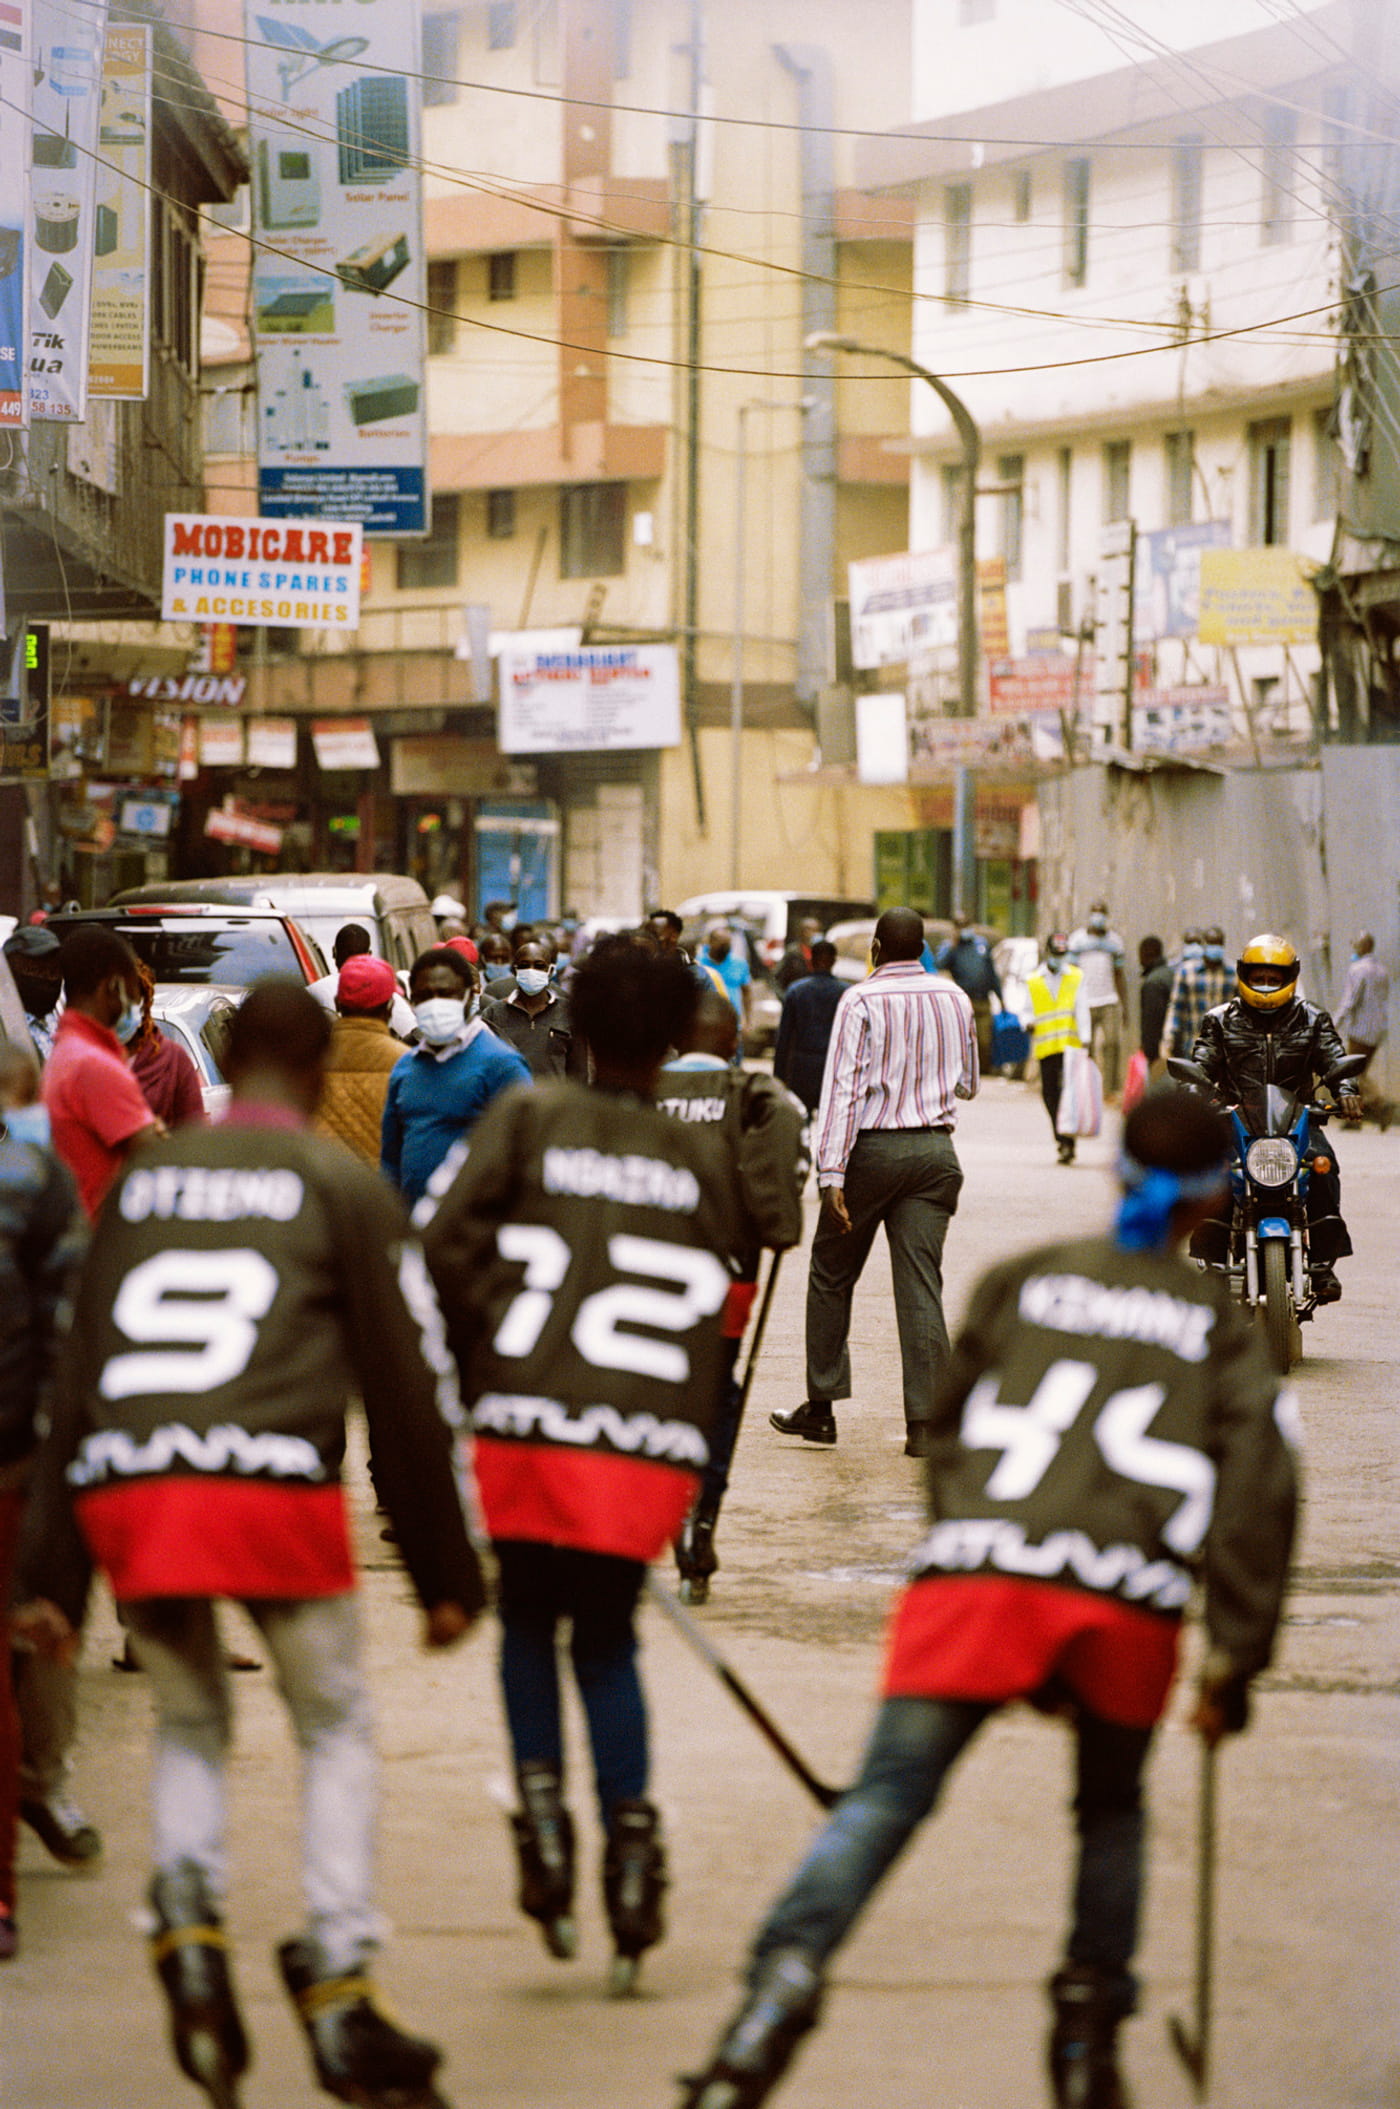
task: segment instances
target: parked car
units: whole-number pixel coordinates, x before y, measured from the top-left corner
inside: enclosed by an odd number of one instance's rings
[[[223,1072],[232,1018],[245,992],[240,986],[206,984],[190,986],[157,985],[152,1004],[152,1019],[160,1032],[184,1050],[194,1064],[200,1080],[206,1115],[212,1119],[223,1112],[232,1094]]]
[[[187,902],[176,907],[132,906],[79,911],[51,916],[49,926],[60,940],[71,930],[94,925],[110,928],[126,939],[159,984],[228,984],[244,987],[271,973],[288,974],[309,984],[329,972],[318,944],[290,917],[267,908],[229,909]]]
[[[740,921],[755,934],[758,958],[768,967],[776,967],[788,945],[797,941],[803,920],[816,919],[827,932],[832,924],[851,918],[875,915],[875,903],[867,899],[812,895],[777,891],[733,889],[703,894],[678,903],[677,910],[685,923],[698,925],[701,930],[714,920]]]
[[[421,952],[437,944],[437,927],[427,895],[415,879],[397,874],[312,873],[267,875],[169,882],[128,889],[114,896],[111,906],[212,906],[270,909],[290,918],[331,958],[337,932],[347,923],[360,923],[370,934],[372,950],[403,974]]]

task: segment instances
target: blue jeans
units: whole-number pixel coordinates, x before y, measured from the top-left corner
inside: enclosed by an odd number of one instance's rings
[[[779,1948],[797,1947],[822,1964],[844,1939],[878,1884],[921,1822],[932,1812],[952,1764],[997,1706],[984,1702],[897,1697],[884,1701],[855,1786],[844,1795],[755,1938],[753,1963]],[[1097,1967],[1114,1985],[1123,2015],[1136,2005],[1136,1981],[1130,1967],[1137,1946],[1144,1837],[1141,1778],[1153,1731],[1114,1725],[1081,1708],[1076,1718],[1077,1776],[1074,1810],[1080,1847],[1066,1960]]]
[[[532,1541],[498,1540],[494,1545],[499,1574],[498,1609],[502,1630],[500,1675],[515,1764],[546,1763],[563,1777],[564,1762],[557,1636],[561,1621],[571,1622],[570,1656],[588,1727],[600,1812],[605,1829],[618,1802],[643,1797],[649,1778],[648,1718],[636,1662],[635,1609],[646,1572],[642,1562]]]

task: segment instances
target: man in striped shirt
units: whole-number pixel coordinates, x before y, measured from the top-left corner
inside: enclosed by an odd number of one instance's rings
[[[837,1440],[833,1401],[851,1397],[848,1337],[853,1293],[879,1226],[884,1223],[890,1253],[903,1379],[907,1455],[926,1455],[936,1381],[950,1351],[942,1307],[942,1250],[963,1178],[953,1143],[957,1098],[972,1098],[980,1085],[973,1005],[951,981],[925,973],[919,962],[924,940],[922,918],[904,907],[887,910],[876,925],[870,978],[848,991],[837,1010],[813,1137],[822,1208],[811,1254],[806,1314],[807,1398],[795,1410],[769,1416],[778,1431],[828,1446]]]

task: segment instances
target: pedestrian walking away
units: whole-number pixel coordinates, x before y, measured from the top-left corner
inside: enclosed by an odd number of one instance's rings
[[[998,1009],[1003,1005],[1002,983],[987,940],[973,929],[969,916],[959,916],[956,921],[956,938],[938,951],[935,957],[935,970],[947,975],[963,990],[972,1004],[976,1025],[980,1065],[984,1074],[993,1070],[993,997]]]
[[[316,1132],[333,1136],[367,1163],[379,1163],[384,1111],[390,1075],[410,1049],[393,1034],[389,1023],[399,992],[397,978],[390,964],[367,951],[349,956],[339,974],[324,1086],[315,1121]]]
[[[1060,1133],[1059,1121],[1065,1054],[1072,1049],[1087,1048],[1090,1030],[1083,972],[1068,956],[1069,939],[1065,932],[1053,932],[1047,937],[1042,964],[1027,977],[1027,988],[1032,1008],[1032,1050],[1038,1065],[1042,1097],[1056,1139],[1058,1163],[1071,1165],[1075,1157],[1075,1136]]]
[[[174,1040],[166,1037],[152,1017],[156,981],[149,968],[138,960],[136,969],[142,990],[141,1009],[128,1034],[119,1029],[118,1036],[124,1040],[132,1073],[154,1115],[170,1130],[189,1123],[200,1125],[206,1121],[202,1084],[192,1057]]]
[[[1116,1100],[1123,1082],[1123,1023],[1126,1010],[1125,949],[1121,935],[1110,927],[1107,903],[1101,900],[1092,903],[1085,924],[1069,935],[1069,956],[1084,974],[1084,991],[1090,1019],[1089,1050],[1102,1073],[1105,1098]]]
[[[1165,1054],[1189,1058],[1207,1012],[1226,1002],[1232,992],[1232,977],[1225,958],[1224,934],[1220,926],[1211,926],[1201,933],[1187,932],[1183,945],[1182,957],[1176,971],[1163,1030],[1162,1050]]]
[[[693,1128],[715,1145],[716,1177],[727,1182],[735,1197],[739,1241],[728,1257],[732,1276],[725,1304],[719,1403],[700,1488],[674,1548],[685,1598],[703,1603],[718,1565],[714,1536],[739,1430],[741,1396],[735,1368],[753,1305],[762,1251],[788,1251],[801,1240],[802,1196],[809,1164],[806,1109],[779,1083],[759,1072],[736,1069],[737,1018],[727,999],[711,989],[700,993],[691,1027],[675,1059],[667,1063],[657,1086],[661,1111]]]
[[[370,931],[362,924],[352,922],[343,925],[336,934],[332,947],[334,971],[309,985],[309,991],[328,1012],[335,1013],[340,992],[340,975],[351,959],[375,958]],[[389,1029],[406,1047],[417,1040],[417,1027],[413,1010],[403,994],[396,973],[390,1003]]]
[[[1175,979],[1160,936],[1147,935],[1139,943],[1138,954],[1141,977],[1139,989],[1139,1046],[1154,1081],[1165,1075],[1164,1028]]]
[[[953,1143],[957,1100],[975,1097],[981,1078],[971,1002],[953,983],[925,972],[919,961],[924,942],[923,920],[913,909],[887,909],[875,927],[872,975],[846,992],[837,1012],[813,1136],[822,1207],[811,1252],[806,1305],[806,1399],[793,1410],[769,1415],[779,1432],[828,1446],[838,1439],[833,1404],[851,1397],[849,1335],[853,1293],[881,1224],[889,1244],[896,1321],[900,1343],[907,1455],[923,1455],[936,1382],[949,1353],[942,1303],[942,1258],[947,1226],[956,1209],[963,1176]]]
[[[1356,1081],[1366,1112],[1385,1131],[1395,1117],[1395,1106],[1367,1082],[1372,1060],[1388,1033],[1390,989],[1390,975],[1375,955],[1374,938],[1369,932],[1361,932],[1355,941],[1336,1018],[1337,1030],[1347,1036],[1347,1053],[1364,1055],[1367,1063]]]
[[[811,973],[789,985],[780,1012],[773,1059],[773,1076],[788,1087],[812,1114],[819,1104],[827,1053],[838,1006],[848,986],[835,975],[836,947],[828,940],[818,938],[811,947]]]
[[[738,1017],[742,1044],[750,1029],[752,1005],[752,972],[748,959],[735,950],[733,934],[727,923],[717,922],[708,927],[705,946],[700,955],[700,963],[719,977]]]
[[[1046,2057],[1056,2109],[1127,2109],[1115,2038],[1138,2001],[1135,1971],[1145,1846],[1144,1766],[1174,1676],[1181,1615],[1200,1576],[1208,1641],[1192,1723],[1208,1745],[1246,1726],[1250,1683],[1269,1662],[1287,1577],[1297,1501],[1291,1440],[1296,1411],[1223,1285],[1182,1258],[1178,1247],[1224,1192],[1231,1144],[1227,1123],[1199,1100],[1161,1089],[1143,1099],[1125,1121],[1120,1175],[1125,1188],[1112,1235],[1047,1246],[997,1267],[979,1284],[938,1396],[929,1466],[930,1526],[890,1622],[882,1705],[858,1776],[759,1929],[750,1953],[747,1996],[700,2073],[684,2083],[683,2109],[759,2109],[820,2014],[826,1964],[919,1824],[935,1809],[947,1772],[989,1718],[1018,1700],[1068,1717],[1075,1740],[1077,1861],[1069,1936],[1048,1986],[1053,2017]]]
[[[647,931],[601,938],[580,966],[571,990],[574,1019],[594,1055],[594,1085],[562,1079],[502,1095],[440,1172],[424,1205],[426,1254],[441,1295],[475,1428],[478,1485],[497,1564],[501,1683],[521,1806],[511,1822],[519,1863],[519,1904],[560,1960],[575,1954],[575,1823],[567,1806],[556,1632],[571,1623],[570,1654],[589,1734],[604,1842],[603,1895],[614,1946],[613,1989],[630,1990],[642,1954],[663,1937],[666,1859],[658,1812],[649,1797],[649,1740],[633,1619],[646,1568],[678,1533],[708,1459],[721,1373],[720,1322],[737,1238],[728,1181],[703,1135],[658,1111],[654,1099],[662,1057],[688,1036],[698,991],[687,964]]]
[[[59,937],[41,924],[20,926],[4,942],[3,951],[25,1014],[25,1020],[41,1065],[47,1061],[52,1051],[63,990]]]
[[[125,1171],[97,1228],[82,1280],[51,1433],[36,1472],[37,1550],[22,1574],[21,1631],[61,1644],[81,1616],[91,1558],[105,1569],[155,1699],[153,1959],[169,2002],[177,2060],[216,2103],[231,2104],[248,2054],[222,1931],[230,1699],[214,1609],[218,1597],[243,1602],[267,1644],[303,1759],[304,1932],[278,1949],[281,1972],[306,2033],[320,2086],[344,2099],[411,2109],[435,2103],[436,2048],[401,2031],[379,2007],[367,1970],[381,1933],[373,1895],[374,1753],[341,1466],[348,1400],[363,1399],[375,1484],[421,1605],[427,1646],[460,1639],[484,1605],[482,1573],[467,1534],[454,1449],[464,1417],[431,1285],[396,1198],[372,1169],[308,1129],[321,1086],[330,1020],[301,985],[271,977],[255,986],[232,1020],[227,1065],[233,1100],[223,1123],[170,1136]]]

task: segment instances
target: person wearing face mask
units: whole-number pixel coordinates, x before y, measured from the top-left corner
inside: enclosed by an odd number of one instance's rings
[[[115,931],[97,925],[77,927],[62,942],[61,955],[66,1003],[43,1080],[43,1098],[50,1114],[54,1149],[74,1175],[86,1215],[95,1218],[106,1193],[134,1148],[166,1132],[132,1073],[125,1049],[141,1025],[143,991],[135,953]]]
[[[488,986],[495,984],[509,984],[492,988],[492,995],[498,997],[509,996],[514,985],[512,970],[512,950],[510,938],[498,930],[488,930],[477,939],[478,956],[482,980]]]
[[[137,962],[143,993],[141,1009],[127,1044],[132,1072],[153,1112],[171,1129],[188,1124],[204,1125],[206,1118],[201,1082],[193,1061],[183,1048],[163,1034],[152,1018],[155,981],[148,968]]]
[[[514,991],[507,997],[482,1003],[481,1018],[500,1038],[517,1050],[536,1080],[567,1075],[587,1082],[588,1062],[586,1045],[573,1028],[568,1002],[554,985],[555,951],[550,939],[534,935],[515,948]]]
[[[57,1028],[57,1015],[62,993],[62,971],[59,961],[60,941],[53,931],[41,925],[18,927],[5,942],[3,950],[25,1013],[28,1028],[41,1064],[47,1061],[52,1051]]]
[[[1070,938],[1063,932],[1054,932],[1046,939],[1043,963],[1026,980],[1032,1008],[1032,1044],[1039,1071],[1042,1096],[1055,1135],[1060,1165],[1074,1162],[1076,1138],[1059,1133],[1058,1120],[1065,1053],[1072,1048],[1085,1048],[1089,1043],[1090,1026],[1083,971],[1069,955]]]
[[[1110,927],[1106,901],[1092,902],[1085,925],[1071,934],[1068,954],[1084,975],[1084,991],[1090,1017],[1089,1049],[1102,1074],[1105,1099],[1115,1099],[1121,1089],[1123,1021],[1126,1012],[1125,945],[1120,935]]]
[[[437,946],[417,957],[410,974],[410,997],[421,1042],[391,1071],[384,1106],[380,1151],[380,1167],[413,1207],[421,1198],[434,1171],[498,1093],[515,1083],[531,1083],[531,1072],[519,1053],[500,1039],[479,1016],[468,1016],[475,989],[474,970],[458,950]]]
[[[1224,932],[1219,926],[1211,926],[1201,932],[1187,932],[1163,1030],[1163,1053],[1189,1058],[1206,1014],[1226,1001],[1231,992],[1231,978],[1225,962]]]

